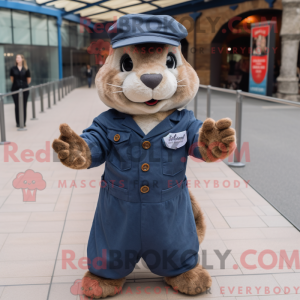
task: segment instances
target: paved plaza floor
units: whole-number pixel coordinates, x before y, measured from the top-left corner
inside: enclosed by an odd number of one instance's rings
[[[0,300],[61,300],[73,300],[84,299],[78,292],[76,285],[86,271],[84,260],[86,256],[88,238],[99,194],[99,182],[105,166],[77,171],[66,168],[61,163],[53,161],[52,141],[59,136],[59,123],[68,123],[74,131],[80,134],[82,130],[90,125],[94,117],[108,108],[99,100],[95,89],[81,88],[74,90],[55,106],[45,112],[37,114],[38,120],[31,120],[31,103],[28,104],[28,114],[27,131],[17,131],[14,119],[14,108],[12,104],[5,105],[6,128],[7,138],[12,144],[0,148]],[[223,162],[208,164],[189,159],[187,173],[189,185],[205,214],[207,229],[205,240],[201,245],[200,262],[205,265],[213,279],[212,289],[207,293],[191,297],[175,292],[164,283],[162,278],[151,273],[140,260],[134,272],[129,275],[121,293],[115,299],[226,299],[268,300],[279,299],[300,300],[300,280],[299,261],[300,233],[264,199]],[[46,184],[44,189],[37,190],[36,195],[28,194],[24,187],[14,186],[13,182],[19,173],[31,170],[41,174]],[[229,255],[222,266],[219,256],[225,253]],[[72,258],[72,264],[62,258]],[[293,253],[295,260],[289,260]],[[35,198],[35,201],[24,201]]]

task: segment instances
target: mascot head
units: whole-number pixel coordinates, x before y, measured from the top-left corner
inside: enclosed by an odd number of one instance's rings
[[[170,16],[157,16],[136,14],[134,15],[127,15],[120,18],[109,29],[108,33],[111,40],[112,49],[103,66],[99,71],[96,77],[96,85],[100,99],[108,106],[121,112],[133,115],[150,114],[184,107],[188,102],[192,100],[198,91],[199,81],[197,74],[182,55],[180,42],[187,34],[186,28]]]

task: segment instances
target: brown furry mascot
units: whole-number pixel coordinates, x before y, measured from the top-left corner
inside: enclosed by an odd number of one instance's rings
[[[195,118],[192,112],[182,108],[195,97],[199,86],[199,80],[195,71],[184,58],[181,52],[180,40],[187,35],[186,29],[172,18],[168,16],[137,15],[122,16],[109,30],[112,48],[104,66],[99,71],[96,78],[96,84],[101,101],[111,108],[94,119],[93,124],[79,136],[65,123],[60,126],[61,136],[53,142],[53,147],[61,161],[65,166],[75,169],[93,168],[105,163],[105,171],[102,177],[100,194],[88,244],[88,263],[89,269],[82,281],[82,290],[85,295],[94,298],[103,298],[117,294],[125,281],[125,277],[133,271],[137,262],[142,258],[152,272],[165,278],[166,283],[182,293],[193,295],[206,291],[212,284],[210,275],[198,262],[199,243],[203,241],[206,228],[202,211],[194,197],[187,188],[185,174],[188,155],[210,162],[227,157],[235,149],[235,131],[231,127],[230,119],[222,119],[217,122],[209,118],[203,123]]]

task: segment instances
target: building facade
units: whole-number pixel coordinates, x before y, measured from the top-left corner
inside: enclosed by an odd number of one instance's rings
[[[237,61],[243,58],[245,59],[249,58],[250,36],[250,29],[251,23],[259,22],[269,20],[277,20],[276,47],[276,61],[280,60],[281,54],[281,45],[280,36],[282,13],[282,0],[273,1],[257,0],[255,1],[246,1],[232,5],[230,4],[217,7],[214,7],[199,11],[201,14],[196,21],[196,46],[194,43],[194,19],[187,13],[175,16],[177,20],[187,27],[189,32],[187,40],[189,46],[188,55],[188,61],[196,70],[202,84],[225,87],[226,78],[226,72],[229,72],[229,63],[232,59]]]
[[[10,1],[6,0],[0,0],[0,93],[6,92],[10,90],[9,70],[14,63],[16,53],[24,54],[32,74],[33,85],[72,75],[85,79],[84,73],[86,64],[91,64],[95,71],[103,64],[103,59],[94,51],[97,47],[95,43],[108,42],[105,28],[119,17],[128,13],[170,14],[188,29],[188,37],[182,41],[182,51],[187,60],[196,70],[202,84],[235,89],[241,88],[241,82],[245,82],[249,70],[250,30],[251,24],[271,20],[276,21],[275,56],[274,79],[275,93],[277,86],[281,91],[281,98],[289,89],[289,82],[291,77],[293,82],[293,94],[298,90],[297,74],[293,74],[299,69],[299,22],[300,0],[255,0],[251,1],[233,0],[168,0],[130,1],[112,0],[92,1],[71,0],[67,1],[53,0]],[[292,61],[286,61],[284,69],[282,62],[282,48],[288,53],[285,57],[293,55]],[[290,50],[291,39],[293,39],[292,53]],[[244,84],[242,90],[248,90]],[[81,27],[80,22],[86,25]]]
[[[32,81],[32,85],[58,80],[60,78],[70,76],[71,74],[83,79],[86,66],[90,61],[90,57],[86,50],[90,43],[91,35],[80,27],[80,21],[79,17],[74,20],[62,19],[55,9],[47,8],[40,9],[34,2],[26,4],[10,1],[0,1],[0,93],[5,93],[10,91],[11,87],[11,83],[9,74],[11,67],[15,65],[16,54],[20,54],[24,55],[31,73]]]

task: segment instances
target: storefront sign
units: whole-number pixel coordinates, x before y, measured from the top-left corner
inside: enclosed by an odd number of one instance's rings
[[[252,93],[271,96],[273,88],[274,57],[274,53],[273,51],[274,47],[275,37],[274,29],[277,24],[273,21],[267,21],[269,22],[258,23],[252,24],[251,29],[251,42],[250,65],[249,92]]]

